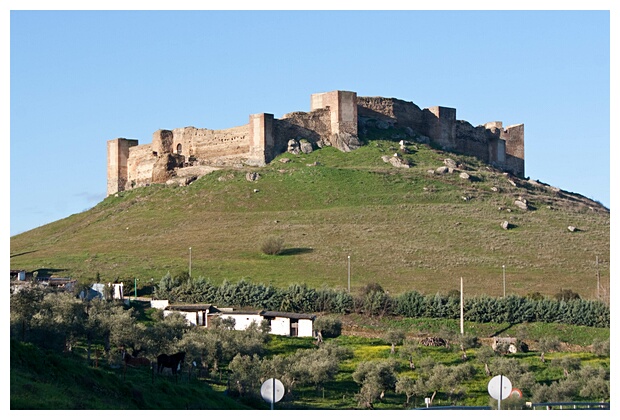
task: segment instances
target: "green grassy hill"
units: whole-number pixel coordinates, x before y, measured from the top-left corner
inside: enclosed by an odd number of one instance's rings
[[[502,265],[506,265],[506,293],[523,295],[534,292],[551,295],[568,288],[588,299],[597,296],[597,256],[603,294],[607,294],[609,281],[610,213],[605,207],[578,194],[568,193],[538,182],[513,178],[470,158],[437,151],[425,145],[416,145],[405,157],[411,161],[412,168],[395,168],[380,157],[398,152],[398,144],[390,141],[370,141],[366,146],[346,154],[330,147],[305,155],[284,154],[263,168],[224,169],[202,177],[186,187],[155,185],[110,196],[91,209],[11,238],[11,268],[88,280],[100,273],[102,280],[124,279],[131,288],[136,277],[140,288],[156,282],[169,271],[173,275],[189,269],[189,250],[191,246],[191,276],[202,276],[216,281],[245,279],[281,287],[294,283],[337,288],[347,288],[347,256],[351,256],[351,290],[375,281],[394,295],[412,289],[427,293],[457,289],[463,276],[466,293],[499,296],[503,293]],[[440,175],[428,171],[443,165],[444,158],[453,158],[472,178],[461,179],[458,172]],[[266,256],[261,251],[261,244],[270,236],[282,237],[285,249],[281,256]],[[530,210],[520,210],[514,203],[519,196],[527,200]],[[253,182],[246,180],[247,172],[258,172],[261,178]],[[513,227],[505,231],[500,225],[507,220]],[[278,161],[286,156],[288,163]]]
[[[78,356],[61,354],[51,351],[44,351],[33,345],[11,340],[10,388],[11,392],[10,405],[11,410],[129,410],[140,409],[144,410],[189,409],[250,409],[246,405],[224,395],[222,391],[215,390],[208,384],[195,381],[188,383],[186,378],[176,382],[170,377],[153,377],[150,368],[129,368],[123,373],[122,367],[113,369],[103,364],[97,367],[88,364]]]

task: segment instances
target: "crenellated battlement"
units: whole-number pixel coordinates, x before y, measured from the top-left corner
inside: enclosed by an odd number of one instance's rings
[[[182,168],[190,166],[221,167],[237,165],[263,166],[287,150],[289,140],[303,138],[311,142],[314,148],[333,146],[345,152],[360,147],[358,135],[364,136],[371,129],[399,128],[413,139],[426,139],[448,151],[474,156],[490,164],[524,178],[524,125],[520,124],[503,128],[502,122],[496,121],[475,127],[468,122],[456,120],[456,109],[438,106],[422,109],[413,103],[394,98],[372,97],[358,97],[356,92],[344,91],[333,91],[311,95],[310,112],[291,112],[278,119],[267,113],[249,115],[248,124],[223,130],[189,127],[155,131],[151,144],[139,145],[137,140],[119,138],[108,141],[108,195],[140,186],[165,182],[173,177]]]

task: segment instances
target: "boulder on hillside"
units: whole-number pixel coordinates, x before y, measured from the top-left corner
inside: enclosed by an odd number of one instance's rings
[[[352,150],[358,149],[361,145],[358,137],[347,133],[339,133],[330,135],[330,144],[340,150],[344,152],[348,152]]]
[[[299,141],[299,148],[302,153],[307,154],[312,153],[313,149],[313,147],[311,143],[308,141],[303,139]]]
[[[401,158],[397,156],[393,156],[389,159],[389,163],[393,166],[399,168],[409,168],[410,166],[406,161]]]
[[[287,148],[287,152],[294,154],[299,154],[300,152],[300,146],[299,142],[295,139],[290,139],[288,142]]]
[[[461,172],[459,175],[460,178],[463,179],[467,180],[470,179],[470,175],[469,174],[465,172]]]
[[[451,168],[457,168],[457,164],[453,159],[447,158],[443,160],[443,162],[446,167]]]
[[[197,176],[189,176],[187,177],[174,177],[166,181],[165,185],[170,186],[186,186],[190,184],[197,179]]]
[[[438,167],[435,171],[435,173],[440,174],[444,174],[448,172],[448,167],[446,166],[440,166],[442,167]]]
[[[260,174],[256,172],[248,172],[246,175],[246,180],[251,182],[256,181],[259,179],[260,179]]]
[[[527,200],[521,200],[517,199],[519,200],[515,200],[514,204],[520,209],[523,210],[528,210],[528,205],[526,201]]]
[[[508,230],[512,228],[513,226],[508,221],[504,220],[501,224],[501,226],[504,230]]]

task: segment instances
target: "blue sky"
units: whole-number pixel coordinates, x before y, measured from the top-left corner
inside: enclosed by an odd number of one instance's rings
[[[106,141],[117,137],[138,138],[141,144],[150,143],[154,130],[189,126],[218,129],[247,124],[249,114],[267,112],[278,118],[290,111],[309,111],[310,94],[340,89],[355,91],[360,96],[386,96],[411,101],[423,108],[438,105],[457,108],[457,118],[476,125],[498,120],[507,125],[525,123],[525,176],[592,198],[610,208],[610,5],[603,10],[457,11],[400,10],[396,11],[65,11],[5,11],[10,24],[10,92],[10,232],[11,236],[89,209],[106,197]]]

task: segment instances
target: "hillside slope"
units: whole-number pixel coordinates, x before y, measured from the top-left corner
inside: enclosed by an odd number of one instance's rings
[[[148,368],[128,368],[124,373],[121,367],[113,369],[103,363],[98,367],[91,366],[77,356],[60,354],[50,351],[44,351],[33,345],[11,340],[10,347],[10,410],[158,410],[205,409],[230,410],[239,409],[246,410],[251,408],[228,397],[224,393],[213,390],[211,386],[205,383],[200,383],[194,378],[191,384],[186,377],[175,383],[171,377],[154,377]]]
[[[351,257],[351,290],[375,281],[392,294],[414,289],[427,294],[457,289],[463,276],[466,293],[498,296],[503,293],[503,265],[505,265],[506,292],[524,295],[535,292],[550,295],[569,288],[588,299],[597,295],[597,269],[605,295],[609,283],[610,211],[592,200],[537,182],[514,178],[486,166],[472,158],[440,152],[422,144],[410,146],[410,153],[401,156],[413,165],[409,168],[396,168],[381,158],[399,152],[397,143],[390,141],[370,141],[367,145],[347,154],[328,147],[306,155],[283,154],[264,168],[223,169],[204,176],[185,187],[154,185],[110,196],[91,209],[11,238],[11,268],[83,279],[94,279],[99,272],[104,282],[118,278],[132,285],[136,277],[140,287],[155,283],[168,272],[174,274],[189,270],[191,246],[191,276],[210,278],[215,281],[244,279],[284,287],[295,283],[346,289],[348,278],[347,256]],[[284,239],[284,254],[270,257],[260,252],[261,245],[270,235]],[[432,170],[444,165],[446,157],[461,165],[452,173],[438,174]],[[514,202],[520,198],[527,200],[528,210],[521,210]],[[257,172],[261,177],[254,182],[246,179],[247,172]],[[503,221],[510,222],[510,230],[500,227]],[[461,171],[470,175],[469,179],[460,178]]]

